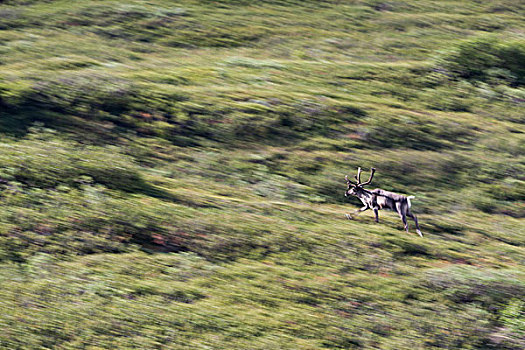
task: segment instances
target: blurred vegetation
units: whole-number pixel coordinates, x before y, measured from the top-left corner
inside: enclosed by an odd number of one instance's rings
[[[525,349],[525,113],[525,72],[524,5],[514,1],[387,1],[365,0],[319,1],[166,1],[63,1],[9,0],[0,3],[0,201],[3,213],[0,219],[0,349],[129,349]],[[356,198],[344,199],[344,174],[353,175],[357,167],[378,168],[374,186],[414,196],[413,209],[421,222],[424,238],[406,234],[396,214],[383,212],[377,225],[369,212],[350,222],[342,215],[360,204]]]

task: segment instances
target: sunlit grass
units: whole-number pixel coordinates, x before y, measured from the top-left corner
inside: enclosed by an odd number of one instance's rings
[[[179,1],[11,1],[0,4],[0,178],[2,214],[0,221],[0,348],[173,349],[519,349],[523,348],[524,250],[524,155],[522,43],[523,6],[513,1],[421,1],[416,4],[404,1]],[[344,198],[344,175],[352,176],[358,167],[379,169],[372,185],[412,196],[424,237],[417,237],[412,221],[407,235],[397,214],[381,210],[378,224],[370,210],[349,221],[344,215],[361,205],[357,198]],[[479,69],[472,78],[464,71]]]

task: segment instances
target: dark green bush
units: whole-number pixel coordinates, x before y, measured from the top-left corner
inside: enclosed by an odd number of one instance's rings
[[[137,91],[137,87],[129,81],[120,78],[98,75],[94,73],[87,74],[71,74],[57,79],[38,82],[25,95],[19,105],[20,108],[36,107],[40,110],[50,110],[64,113],[81,115],[87,117],[95,117],[102,112],[106,112],[114,115],[118,115],[131,109],[132,105],[136,100]]]
[[[506,304],[511,298],[521,298],[525,297],[525,285],[523,277],[519,271],[512,271],[485,269],[467,266],[452,266],[454,267],[430,271],[428,272],[424,282],[430,289],[441,292],[450,300],[457,304],[479,302],[486,308],[490,310],[498,310],[501,306]]]
[[[519,40],[505,41],[498,40],[496,37],[490,36],[488,37],[481,37],[461,43],[454,51],[447,54],[440,58],[440,65],[453,75],[459,78],[471,80],[490,81],[496,76],[501,78],[514,86],[519,86],[525,84],[525,43]]]
[[[508,178],[489,184],[480,185],[478,195],[470,199],[473,205],[478,209],[487,213],[497,213],[509,215],[515,217],[525,217],[525,205],[523,205],[525,198],[525,194],[523,182],[524,181]]]
[[[70,186],[75,186],[82,182],[80,179],[84,176],[91,178],[96,182],[111,188],[132,192],[141,190],[147,187],[137,172],[131,159],[122,154],[115,147],[84,147],[76,143],[56,139],[45,130],[35,129],[29,138],[13,144],[1,144],[0,165],[1,177],[8,181],[17,181],[30,187],[49,188],[64,184]]]
[[[468,142],[471,130],[461,124],[444,121],[439,123],[432,122],[419,117],[406,115],[402,116],[393,116],[377,116],[372,119],[365,131],[366,144],[384,148],[407,148],[419,150],[436,150],[446,147],[450,147],[451,143],[459,142],[464,143]]]

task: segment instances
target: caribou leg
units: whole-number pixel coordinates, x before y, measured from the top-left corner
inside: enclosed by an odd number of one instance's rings
[[[403,222],[405,231],[408,233],[408,225],[406,217],[408,209],[407,206],[407,204],[400,202],[396,202],[396,210]]]
[[[357,210],[353,213],[353,215],[357,215],[362,212],[370,208],[367,206],[363,206],[363,207]],[[345,214],[346,218],[350,220],[354,219],[353,218],[351,214]]]
[[[414,220],[416,227],[416,231],[420,237],[423,237],[422,232],[421,234],[420,228],[419,226],[417,217],[409,211],[408,210],[406,215]]]

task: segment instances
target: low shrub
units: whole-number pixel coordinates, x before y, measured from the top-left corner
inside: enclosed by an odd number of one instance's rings
[[[367,144],[382,148],[407,148],[419,150],[435,150],[448,147],[453,143],[459,142],[464,143],[468,142],[472,132],[469,128],[459,123],[454,123],[450,121],[435,122],[420,117],[407,115],[391,116],[393,115],[383,116],[378,115],[371,119],[369,123],[365,128],[365,138]]]
[[[97,183],[102,184],[110,188],[131,192],[138,191],[147,187],[135,168],[131,159],[119,152],[117,148],[110,146],[103,147],[95,146],[85,147],[70,141],[64,141],[55,137],[47,131],[40,129],[34,129],[32,134],[21,142],[0,144],[0,173],[4,181],[15,181],[30,187],[51,188],[61,185],[76,186],[83,182],[82,177],[88,177]]]
[[[453,50],[446,53],[438,59],[438,65],[451,73],[453,77],[470,80],[490,81],[497,77],[501,78],[513,86],[519,86],[525,84],[525,42],[518,40],[513,40],[503,41],[493,36],[482,36],[461,43]]]
[[[458,304],[479,302],[487,309],[493,311],[498,310],[510,300],[517,297],[521,298],[525,297],[525,285],[522,273],[516,270],[498,270],[486,269],[469,266],[451,266],[453,267],[433,270],[428,272],[425,278],[425,284],[431,289],[443,293],[446,298]]]
[[[91,72],[89,74],[85,73],[79,74],[75,73],[64,76],[58,79],[47,80],[43,80],[34,84],[32,88],[28,91],[19,104],[19,108],[35,107],[41,110],[50,110],[64,113],[81,115],[87,117],[95,117],[101,112],[105,112],[116,115],[120,114],[131,109],[137,93],[137,87],[129,81],[119,78],[99,75],[95,73]]]

